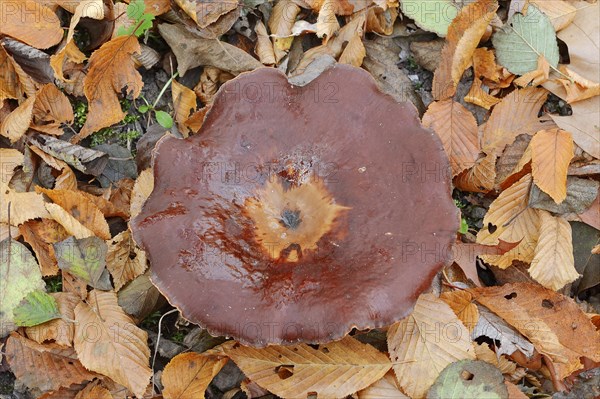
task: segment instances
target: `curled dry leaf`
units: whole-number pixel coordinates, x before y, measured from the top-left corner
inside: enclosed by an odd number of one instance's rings
[[[459,174],[454,180],[455,186],[461,190],[473,192],[488,192],[493,188],[496,174],[495,168],[496,160],[496,156],[492,151],[488,154],[480,154],[480,156],[471,168]]]
[[[179,130],[185,138],[189,133],[189,129],[185,124],[190,115],[190,113],[196,110],[196,93],[192,90],[178,82],[174,80],[171,82],[172,96],[176,123]]]
[[[75,76],[65,77],[64,73],[67,68],[81,65],[87,57],[78,48],[74,41],[70,41],[55,54],[50,57],[50,64],[59,82],[75,84],[76,82]]]
[[[127,230],[120,233],[112,239],[108,241],[108,251],[106,256],[107,268],[113,277],[113,281],[115,286],[115,290],[119,291],[126,283],[143,274],[147,266],[146,261],[146,255],[144,251],[137,247],[131,236],[130,230]]]
[[[300,11],[300,7],[291,0],[281,0],[276,2],[273,8],[268,22],[268,26],[272,36],[273,36],[273,44],[275,59],[277,63],[285,56],[291,45],[292,41],[290,37],[292,35],[292,31],[296,18]]]
[[[584,356],[593,361],[600,361],[600,334],[587,316],[572,299],[537,285],[522,283],[516,283],[495,287],[480,288],[472,290],[476,300],[501,317],[529,339],[540,353],[547,355],[552,361],[559,381],[581,368],[580,357]]]
[[[569,79],[557,79],[563,86],[566,92],[566,100],[569,104],[579,101],[585,100],[600,95],[600,83],[588,80],[566,67],[561,67],[560,69]]]
[[[35,253],[41,269],[43,276],[49,276],[58,274],[58,268],[56,256],[52,244],[63,240],[67,238],[68,234],[62,226],[52,219],[42,219],[40,220],[31,220],[26,222],[19,227],[19,230],[22,235],[24,240],[31,246]]]
[[[52,203],[44,203],[48,216],[45,217],[51,218],[58,222],[68,233],[78,239],[94,236],[94,232],[93,232],[85,226],[59,205]]]
[[[473,54],[488,26],[495,15],[498,4],[496,0],[479,0],[463,8],[453,20],[448,28],[447,41],[442,51],[440,64],[434,74],[432,93],[436,100],[442,100],[451,97],[455,94],[457,85],[465,69],[471,64]]]
[[[78,141],[101,129],[123,120],[125,114],[121,109],[118,96],[122,89],[127,88],[128,93],[132,94],[133,98],[137,98],[141,92],[143,84],[140,74],[136,71],[132,55],[140,52],[140,47],[136,37],[132,36],[121,36],[107,42],[92,54],[89,61],[89,70],[84,80],[84,92],[89,104],[89,110],[86,121],[78,135],[74,137],[74,141]]]
[[[539,237],[535,251],[535,256],[531,262],[529,272],[532,277],[541,284],[546,287],[555,290],[559,290],[567,284],[576,280],[580,276],[575,268],[573,250],[571,226],[564,218],[552,216],[548,211],[537,210],[540,216],[540,226]]]
[[[225,357],[221,358],[208,356],[199,353],[189,352],[176,355],[166,366],[161,377],[161,382],[164,387],[162,394],[165,399],[194,399],[204,397],[205,391],[212,380],[225,364],[229,360]]]
[[[0,193],[2,193],[2,200],[0,203],[0,222],[9,224],[8,213],[8,206],[10,203],[10,225],[17,226],[29,220],[37,218],[46,218],[50,217],[46,210],[44,201],[42,195],[32,192],[17,192],[9,187],[8,183],[0,182]]]
[[[482,81],[478,77],[474,77],[472,85],[469,91],[465,97],[464,96],[464,101],[477,105],[488,110],[501,101],[502,100],[491,95],[486,91],[485,92],[482,86]]]
[[[432,128],[440,138],[451,163],[452,171],[453,176],[474,165],[479,153],[479,144],[477,123],[474,117],[465,107],[451,99],[431,103],[422,120],[424,126]]]
[[[82,302],[75,308],[75,333],[74,346],[80,361],[88,369],[107,376],[116,382],[125,386],[138,397],[143,397],[149,382],[152,372],[148,365],[150,353],[147,341],[147,333],[137,327],[118,305],[116,293],[94,290],[89,293],[86,303]]]
[[[38,389],[42,391],[50,391],[57,390],[61,387],[68,387],[73,384],[79,384],[93,379],[97,375],[85,369],[77,358],[75,351],[71,348],[53,344],[42,345],[13,332],[6,343],[6,357],[12,371],[19,381],[31,389]]]
[[[340,26],[336,16],[336,10],[335,8],[337,0],[324,0],[319,11],[317,18],[316,27],[316,31],[317,37],[322,38],[325,36],[324,43],[326,44],[328,40],[332,37],[332,35],[340,29]]]
[[[529,0],[529,4],[533,4],[541,11],[548,16],[556,32],[561,30],[571,24],[575,17],[577,10],[574,6],[563,0]]]
[[[17,0],[10,3],[5,3],[3,7],[3,12],[2,23],[0,26],[0,34],[10,36],[35,48],[44,49],[51,47],[59,43],[63,37],[63,33],[58,16],[49,8],[42,3],[31,0]]]
[[[25,98],[34,96],[36,91],[33,81],[23,70],[19,64],[15,62],[12,56],[7,53],[3,45],[0,44],[0,106],[5,99],[16,99],[22,102]]]
[[[504,355],[499,355],[490,349],[487,343],[481,344],[475,344],[474,346],[476,355],[478,360],[485,361],[495,366],[504,374],[512,375],[517,369],[517,364],[510,360]]]
[[[130,207],[130,211],[131,219],[138,215],[141,210],[144,203],[151,193],[154,187],[154,178],[153,169],[149,168],[141,172],[135,182],[132,192]]]
[[[81,300],[79,296],[75,294],[67,292],[57,292],[49,294],[55,298],[55,299],[62,318],[49,321],[45,323],[35,326],[26,328],[26,336],[40,344],[46,341],[54,341],[56,344],[64,346],[73,346],[74,330],[75,327],[73,321],[75,317],[74,310],[77,305]]]
[[[72,124],[74,117],[72,107],[67,97],[53,84],[49,83],[41,87],[36,96],[33,108],[33,121],[32,128],[52,135],[62,135],[63,131],[60,124]]]
[[[569,164],[574,154],[574,144],[570,133],[560,129],[554,129],[550,130],[541,130],[534,135],[530,143],[532,164],[532,172],[534,183],[542,190],[551,196],[557,204],[562,202],[567,197],[567,173]]]
[[[114,398],[110,391],[104,387],[101,386],[96,383],[89,383],[86,387],[77,394],[74,399],[85,399],[89,398],[98,399],[114,399]]]
[[[32,120],[32,115],[34,104],[36,97],[33,96],[28,98],[23,102],[4,119],[0,125],[0,134],[8,138],[13,143],[19,140],[27,131]]]
[[[265,65],[272,65],[276,64],[276,60],[273,45],[271,41],[265,26],[263,22],[260,20],[255,24],[255,29],[257,37],[257,40],[255,48],[255,52],[261,62]]]
[[[203,29],[216,22],[223,15],[238,8],[238,0],[232,0],[217,1],[211,0],[175,0],[175,2],[189,17],[193,19],[199,27]]]
[[[534,87],[542,84],[549,79],[550,69],[550,65],[544,56],[539,56],[538,61],[537,68],[523,75],[519,78],[515,79],[514,82],[516,85],[521,87],[532,86]]]
[[[315,392],[320,397],[344,397],[368,386],[382,377],[390,369],[391,364],[387,356],[368,344],[364,344],[348,336],[339,341],[320,345],[315,349],[305,344],[289,346],[270,346],[260,349],[242,346],[238,344],[224,347],[225,352],[249,378],[262,387],[281,397],[305,397],[311,392]]]
[[[399,322],[392,325],[388,331],[388,345],[391,358],[394,363],[393,368],[402,390],[411,397],[424,397],[428,390],[445,367],[458,360],[475,358],[469,332],[455,314],[450,306],[432,294],[424,294],[419,297],[411,315]]]

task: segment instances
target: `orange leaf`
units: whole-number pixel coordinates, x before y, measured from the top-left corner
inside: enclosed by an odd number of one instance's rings
[[[455,95],[457,85],[465,69],[471,64],[473,54],[491,21],[495,17],[495,12],[498,7],[496,0],[479,0],[463,8],[451,23],[448,29],[447,42],[442,51],[440,64],[434,74],[432,93],[436,100],[442,100]]]
[[[41,3],[31,0],[16,0],[9,3],[3,3],[2,8],[2,22],[0,25],[0,34],[7,35],[32,46],[41,49],[45,49],[53,46],[59,43],[63,36],[63,31],[61,27],[59,18],[52,10]]]
[[[23,102],[4,119],[0,125],[0,134],[8,138],[13,143],[17,141],[25,134],[28,129],[32,119],[32,115],[35,98],[35,95],[27,99]]]
[[[481,48],[477,48],[473,53],[473,64],[474,74],[476,78],[484,78],[497,83],[500,79],[500,72],[502,68],[498,66],[495,60],[495,56],[493,51],[483,47]]]
[[[464,98],[465,101],[482,107],[489,110],[495,105],[501,101],[500,99],[493,96],[488,93],[482,89],[482,82],[479,78],[475,77],[471,86],[470,90]]]
[[[468,291],[455,290],[457,291],[445,292],[440,295],[440,298],[449,305],[457,316],[470,332],[472,332],[476,325],[479,318],[479,313],[477,307],[473,302],[473,295]]]
[[[84,92],[89,104],[89,111],[87,115],[87,119],[78,136],[74,137],[74,141],[78,141],[103,128],[123,120],[125,114],[121,109],[118,96],[124,87],[136,98],[140,95],[143,83],[140,75],[135,68],[134,61],[132,55],[140,52],[140,46],[135,36],[120,36],[104,44],[91,55],[89,62],[89,71],[84,80]]]
[[[52,244],[66,239],[69,235],[61,225],[52,219],[42,219],[40,220],[31,220],[20,226],[19,230],[26,242],[30,244],[35,253],[41,268],[43,276],[58,275],[58,267],[54,249]]]
[[[39,131],[54,135],[62,135],[63,131],[61,127],[63,123],[68,124],[72,123],[74,118],[72,107],[67,97],[53,84],[50,83],[43,86],[37,94],[33,108],[33,118],[34,122],[32,128]]]
[[[548,80],[550,71],[550,65],[547,60],[544,56],[540,55],[538,61],[537,68],[534,70],[529,72],[514,80],[514,83],[518,86],[522,87],[529,86],[537,86],[542,84]]]
[[[88,369],[106,375],[116,382],[125,386],[139,397],[143,397],[149,382],[152,372],[148,365],[150,353],[147,341],[147,333],[137,327],[118,305],[116,293],[93,290],[89,293],[86,303],[82,302],[75,308],[75,332],[74,347],[82,364]]]
[[[566,197],[566,183],[568,167],[571,160],[574,154],[574,144],[570,133],[560,129],[553,129],[551,130],[543,130],[536,133],[530,141],[532,162],[532,173],[535,184],[543,191],[550,195],[556,203],[562,202]]]
[[[563,86],[566,92],[566,100],[569,104],[600,95],[600,84],[589,80],[565,67],[561,67],[561,71],[571,78],[571,80],[565,79],[560,79],[558,80]]]
[[[474,117],[465,107],[451,99],[431,103],[423,118],[423,126],[432,128],[440,138],[451,163],[453,177],[464,170],[473,166],[479,155],[478,130],[477,123]]]
[[[495,169],[496,159],[496,154],[491,152],[487,155],[485,155],[478,159],[472,167],[458,175],[454,180],[455,186],[461,190],[475,192],[487,192],[494,187],[496,173]]]
[[[196,93],[192,90],[176,81],[174,79],[171,84],[173,104],[175,115],[175,119],[178,128],[184,137],[188,137],[189,129],[185,124],[189,117],[191,112],[196,110]]]
[[[140,275],[143,274],[146,268],[146,255],[144,251],[137,247],[132,238],[129,230],[125,230],[107,242],[108,246],[108,251],[106,256],[107,268],[113,277],[113,281],[115,286],[115,290],[117,291],[128,282]]]
[[[64,346],[73,346],[74,330],[75,326],[73,321],[75,318],[74,309],[81,300],[79,296],[75,294],[67,292],[57,292],[49,294],[55,298],[62,318],[49,321],[36,326],[26,328],[26,333],[29,338],[41,344],[46,341],[55,341],[55,343]]]
[[[20,102],[24,100],[25,96],[30,97],[35,96],[35,87],[32,80],[6,51],[2,45],[0,45],[0,109],[4,99],[16,99]]]
[[[90,383],[82,390],[76,395],[74,399],[113,399],[113,396],[110,391],[96,383]]]
[[[164,389],[162,393],[165,399],[194,399],[204,397],[205,391],[208,386],[214,377],[228,361],[226,357],[220,358],[207,356],[197,353],[189,352],[177,355],[170,361],[164,369],[161,379]]]

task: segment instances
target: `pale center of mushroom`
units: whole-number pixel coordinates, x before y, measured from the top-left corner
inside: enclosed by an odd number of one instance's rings
[[[264,188],[257,191],[256,196],[246,200],[245,207],[246,214],[254,221],[256,238],[265,252],[273,259],[294,262],[298,262],[306,251],[317,251],[320,238],[334,228],[336,219],[342,211],[350,208],[336,204],[334,199],[320,180],[310,181],[297,187],[286,190],[278,178],[267,182]]]

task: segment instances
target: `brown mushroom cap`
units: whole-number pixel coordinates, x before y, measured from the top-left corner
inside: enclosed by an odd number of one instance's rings
[[[303,342],[318,343],[341,338],[354,327],[361,329],[381,327],[402,319],[410,312],[419,294],[430,286],[433,277],[448,260],[459,222],[458,211],[452,200],[448,160],[436,135],[422,127],[411,103],[399,104],[392,97],[382,94],[368,73],[357,68],[336,64],[305,87],[292,86],[281,72],[266,68],[243,74],[222,86],[199,134],[184,140],[169,137],[159,142],[154,165],[155,189],[132,224],[136,239],[149,254],[153,281],[185,318],[206,328],[213,334],[231,336],[245,344],[257,346]]]

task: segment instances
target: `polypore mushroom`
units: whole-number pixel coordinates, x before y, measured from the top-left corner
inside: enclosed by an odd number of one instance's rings
[[[429,287],[434,276],[448,259],[460,219],[451,197],[449,163],[438,138],[420,125],[415,109],[410,103],[398,103],[390,96],[381,93],[367,71],[343,65],[335,65],[305,87],[292,86],[278,70],[265,68],[238,76],[221,87],[199,133],[185,140],[168,137],[159,142],[154,163],[155,187],[139,215],[131,223],[136,239],[149,254],[153,282],[185,318],[206,328],[213,334],[231,336],[243,343],[256,346],[302,342],[316,343],[339,339],[355,327],[361,329],[383,327],[408,315],[420,293]]]

